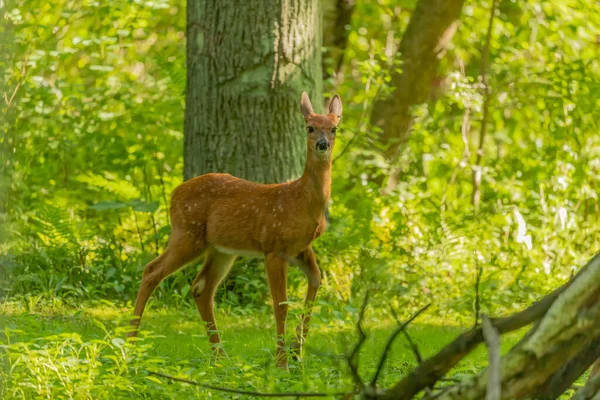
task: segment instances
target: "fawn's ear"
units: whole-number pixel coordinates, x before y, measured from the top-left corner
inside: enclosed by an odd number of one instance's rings
[[[342,104],[340,97],[336,94],[331,100],[328,107],[329,111],[329,113],[334,115],[338,118],[340,118],[342,114],[343,109]]]
[[[313,110],[312,105],[309,98],[307,93],[303,91],[301,101],[301,111],[305,118],[307,118],[311,115],[314,114]]]

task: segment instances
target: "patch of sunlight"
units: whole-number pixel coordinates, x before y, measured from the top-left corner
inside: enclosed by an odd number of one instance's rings
[[[13,316],[21,314],[26,312],[25,308],[20,302],[12,301],[8,301],[1,304],[0,305],[0,315],[9,316]]]
[[[113,320],[122,318],[127,317],[131,314],[131,309],[126,307],[118,307],[115,305],[110,306],[104,305],[95,305],[91,306],[87,306],[82,309],[83,313],[96,319],[105,320]]]
[[[200,325],[199,321],[179,321],[171,324],[171,328],[176,331],[179,332],[188,331],[198,329],[199,324]]]

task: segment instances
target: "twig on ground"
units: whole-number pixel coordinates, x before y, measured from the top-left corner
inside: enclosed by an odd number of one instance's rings
[[[347,361],[354,379],[356,383],[361,389],[364,388],[364,383],[361,378],[358,372],[358,362],[357,358],[361,348],[364,343],[366,339],[366,335],[363,329],[362,324],[364,317],[365,311],[368,304],[369,295],[368,291],[365,296],[359,313],[359,317],[357,323],[357,330],[359,335],[359,339],[349,356],[347,357]]]
[[[484,314],[482,317],[482,326],[483,334],[488,350],[489,365],[488,370],[488,379],[486,395],[486,400],[501,400],[501,382],[500,359],[500,336],[497,329],[494,326],[488,316]]]
[[[423,360],[417,345],[413,342],[411,337],[407,331],[403,330],[402,332],[407,340],[411,349],[413,352],[418,363],[418,364],[422,363]],[[394,308],[390,305],[390,310],[392,314],[398,325],[401,325],[402,323],[399,319],[396,312]]]
[[[275,397],[279,398],[286,397],[319,397],[342,396],[353,393],[351,392],[336,392],[332,393],[310,392],[284,392],[280,393],[270,392],[266,392],[250,391],[228,388],[207,384],[191,380],[168,375],[159,372],[147,371],[149,375],[156,376],[205,388],[223,392],[230,393],[261,397]]]
[[[375,387],[380,374],[387,358],[387,356],[396,337],[415,319],[422,313],[428,309],[432,305],[430,303],[423,307],[416,313],[407,321],[396,329],[389,338],[387,343],[382,354],[376,371],[371,382],[371,386]]]

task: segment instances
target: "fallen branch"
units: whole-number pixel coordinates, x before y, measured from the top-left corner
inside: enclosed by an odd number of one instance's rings
[[[541,319],[502,359],[502,396],[507,399],[537,398],[537,391],[570,359],[576,356],[600,335],[600,257],[596,256],[555,300]],[[489,375],[487,370],[472,379],[468,379],[449,389],[436,399],[440,400],[479,400],[485,396]]]
[[[557,371],[554,374],[551,378],[546,381],[535,397],[541,400],[553,400],[557,398],[569,388],[573,388],[573,384],[600,356],[600,337],[599,337],[579,352],[576,356],[572,358]]]
[[[600,375],[597,375],[588,381],[585,386],[578,390],[573,396],[570,400],[597,400],[600,396]]]
[[[222,392],[239,394],[251,396],[264,397],[275,397],[279,398],[286,397],[319,397],[342,396],[353,394],[351,392],[336,392],[332,393],[310,392],[283,392],[279,393],[273,392],[266,392],[250,391],[228,388],[207,384],[191,380],[168,375],[159,372],[147,371],[149,375],[165,378],[174,381],[182,382],[184,383]]]
[[[476,346],[484,341],[483,334],[481,327],[475,327],[461,335],[434,356],[426,360],[385,393],[381,398],[390,399],[410,399],[427,387],[431,387],[463,358],[471,352]],[[575,281],[590,268],[599,257],[598,253],[592,260],[577,273],[575,277],[553,292],[523,311],[507,317],[492,319],[491,321],[500,334],[511,332],[526,326],[542,318],[556,299]]]

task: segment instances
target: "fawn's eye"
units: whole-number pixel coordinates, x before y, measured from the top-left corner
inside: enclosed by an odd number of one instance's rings
[[[337,132],[337,127],[335,127],[330,131],[334,134]]]
[[[313,133],[314,131],[314,127],[310,126],[308,126],[307,129],[309,133]]]

